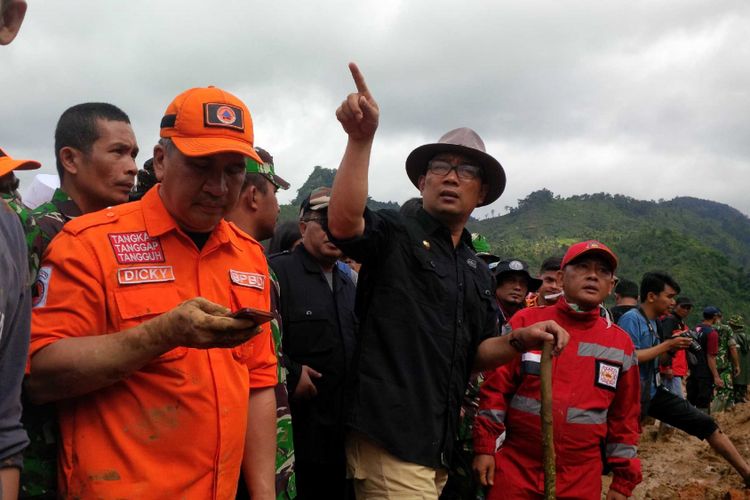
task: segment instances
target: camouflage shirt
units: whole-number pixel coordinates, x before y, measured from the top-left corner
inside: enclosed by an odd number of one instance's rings
[[[734,336],[734,332],[728,325],[717,323],[715,327],[719,335],[719,350],[716,358],[717,370],[720,374],[731,371],[732,363],[729,349],[737,347],[737,342]]]
[[[5,193],[0,193],[0,197],[7,202],[8,206],[17,214],[21,222],[25,236],[28,249],[29,269],[29,286],[32,286],[36,278],[36,273],[39,266],[39,257],[32,250],[34,242],[38,239],[40,232],[36,222],[31,215],[31,210],[25,206],[17,192],[11,194]]]
[[[41,262],[44,252],[51,241],[62,229],[63,225],[72,219],[82,214],[81,210],[76,204],[65,192],[58,188],[55,191],[51,200],[40,205],[31,212],[31,216],[38,228],[38,233],[33,241],[30,241],[29,251],[30,255],[35,254],[38,262]]]
[[[732,406],[734,399],[733,391],[732,368],[733,365],[730,353],[730,349],[737,347],[737,342],[731,327],[717,322],[714,326],[718,333],[719,337],[719,346],[716,358],[716,365],[717,371],[723,383],[724,387],[716,387],[715,396],[711,405],[711,412],[717,412],[722,411]]]

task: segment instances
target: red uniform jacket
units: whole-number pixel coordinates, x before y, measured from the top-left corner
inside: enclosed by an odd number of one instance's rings
[[[640,462],[636,455],[639,436],[640,390],[638,364],[633,344],[627,333],[599,316],[599,311],[574,312],[563,298],[552,306],[525,309],[515,314],[510,323],[514,329],[545,320],[554,320],[570,333],[570,342],[560,356],[553,358],[553,414],[557,477],[557,498],[597,499],[601,498],[601,479],[604,459],[614,475],[611,488],[627,496],[642,479]],[[543,479],[540,404],[540,355],[539,351],[526,353],[513,361],[487,373],[480,391],[479,413],[474,428],[474,449],[476,454],[494,454],[496,466],[494,484],[488,499],[523,499],[539,497],[543,492]]]

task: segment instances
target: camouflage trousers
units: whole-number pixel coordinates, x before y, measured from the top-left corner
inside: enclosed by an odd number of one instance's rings
[[[715,387],[715,394],[711,404],[711,413],[720,412],[725,410],[734,406],[734,393],[731,369],[719,372],[719,376],[724,384],[723,388]]]

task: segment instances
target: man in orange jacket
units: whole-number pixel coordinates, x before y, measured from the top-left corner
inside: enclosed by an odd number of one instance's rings
[[[256,394],[273,393],[276,377],[276,360],[268,326],[258,327],[254,320],[232,318],[231,311],[246,307],[270,309],[268,269],[260,244],[222,218],[236,204],[245,173],[245,156],[260,161],[253,147],[252,121],[245,103],[225,91],[211,87],[188,90],[175,98],[162,118],[160,143],[154,149],[154,164],[163,182],[138,201],[88,214],[69,222],[49,246],[37,281],[38,295],[33,312],[29,393],[38,402],[58,401],[62,446],[58,454],[60,495],[67,498],[234,498],[244,452],[249,401]],[[253,498],[273,498],[273,457],[267,462],[268,491],[253,492]],[[274,453],[275,435],[270,431],[269,443],[247,443]],[[259,405],[269,409],[266,428],[274,429],[274,405]]]
[[[626,332],[600,316],[600,304],[612,291],[617,260],[615,253],[597,241],[585,241],[571,246],[562,260],[561,275],[564,295],[552,306],[522,309],[512,317],[510,323],[514,329],[545,320],[553,320],[571,334],[568,348],[552,360],[554,437],[557,471],[557,499],[601,499],[602,451],[614,477],[606,499],[624,500],[641,480],[641,467],[636,455],[639,432],[639,373],[633,345]],[[479,410],[474,427],[475,469],[483,486],[490,486],[488,499],[520,499],[541,498],[544,490],[540,409],[540,353],[531,351],[489,373],[480,390]]]

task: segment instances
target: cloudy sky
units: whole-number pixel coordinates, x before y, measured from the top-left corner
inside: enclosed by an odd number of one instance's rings
[[[666,199],[686,195],[724,202],[750,215],[750,97],[750,1],[681,0],[610,2],[594,1],[446,1],[442,0],[314,1],[73,0],[62,2],[31,0],[21,35],[11,45],[0,50],[0,142],[12,156],[39,159],[48,173],[54,172],[53,134],[57,118],[68,106],[87,101],[109,101],[129,113],[142,151],[137,163],[145,162],[158,136],[159,121],[170,99],[187,88],[213,84],[234,93],[247,103],[255,121],[256,143],[274,153],[278,172],[293,184],[281,202],[290,200],[315,166],[337,167],[346,139],[334,116],[335,107],[354,88],[346,65],[351,59],[359,64],[382,111],[372,159],[369,188],[374,199],[402,201],[417,194],[405,175],[403,161],[411,150],[458,126],[471,126],[484,138],[488,151],[503,163],[508,177],[507,191],[498,201],[475,215],[502,212],[532,191],[545,187],[562,196],[599,192],[620,193],[640,199]]]

